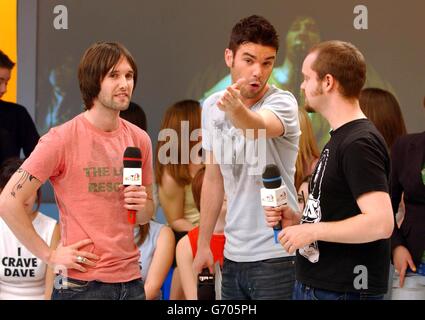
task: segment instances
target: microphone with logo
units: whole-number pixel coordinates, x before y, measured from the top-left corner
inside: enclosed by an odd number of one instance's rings
[[[214,274],[211,274],[208,268],[204,268],[200,274],[198,274],[197,292],[197,296],[198,300],[215,300],[216,298],[215,285],[215,278]]]
[[[265,167],[262,177],[264,188],[261,188],[261,202],[263,207],[276,207],[287,204],[287,190],[285,184],[283,183],[279,168],[275,164],[270,164]],[[273,228],[274,233],[274,237],[275,243],[279,243],[278,238],[278,234],[282,227],[280,220]]]
[[[140,186],[142,185],[142,165],[141,150],[136,147],[127,147],[124,153],[123,160],[123,183],[124,187],[133,185]],[[128,210],[128,222],[135,225],[136,219],[136,210]]]

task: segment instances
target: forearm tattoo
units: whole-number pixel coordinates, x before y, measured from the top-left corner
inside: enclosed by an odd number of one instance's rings
[[[31,182],[33,179],[37,179],[35,177],[27,172],[21,168],[20,167],[17,171],[17,173],[20,173],[21,175],[19,178],[19,179],[16,184],[12,187],[11,195],[16,198],[16,192],[18,192],[28,180],[29,181]]]

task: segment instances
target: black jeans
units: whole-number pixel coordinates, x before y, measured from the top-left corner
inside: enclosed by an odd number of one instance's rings
[[[295,279],[295,257],[282,257],[253,262],[236,262],[226,259],[224,260],[222,276],[222,300],[281,300],[283,299],[290,300],[292,297]]]
[[[145,300],[144,282],[141,278],[124,283],[105,283],[97,281],[85,281],[69,278],[65,278],[59,275],[55,279],[55,283],[52,294],[52,300]]]

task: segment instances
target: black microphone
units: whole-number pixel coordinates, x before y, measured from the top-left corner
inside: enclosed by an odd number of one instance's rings
[[[279,168],[275,164],[270,164],[265,167],[262,177],[264,188],[261,189],[261,198],[262,206],[275,207],[287,204],[287,194],[286,187],[283,183]],[[275,243],[278,243],[277,235],[282,228],[281,221],[280,221],[273,227]]]
[[[198,274],[197,292],[197,296],[198,300],[215,300],[216,298],[215,287],[215,278],[214,274],[211,274],[208,268],[204,268],[200,274]]]
[[[136,147],[127,147],[124,153],[123,160],[123,185],[126,187],[132,185],[142,186],[142,165],[141,150]],[[130,224],[135,224],[136,220],[136,210],[128,210],[128,220]]]

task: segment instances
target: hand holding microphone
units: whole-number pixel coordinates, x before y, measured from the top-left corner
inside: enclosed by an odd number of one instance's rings
[[[273,164],[268,164],[263,173],[262,177],[264,188],[261,188],[261,202],[263,207],[265,207],[265,212],[268,225],[273,227],[275,243],[279,243],[278,238],[278,234],[280,230],[282,230],[281,218],[281,214],[282,206],[286,206],[287,202],[287,192],[285,184],[282,185],[282,179],[279,168]]]
[[[125,208],[128,209],[128,219],[129,223],[134,224],[136,223],[136,213],[145,207],[147,196],[145,188],[142,184],[142,168],[141,149],[134,147],[127,147],[124,153],[123,162],[123,176],[124,194]]]

